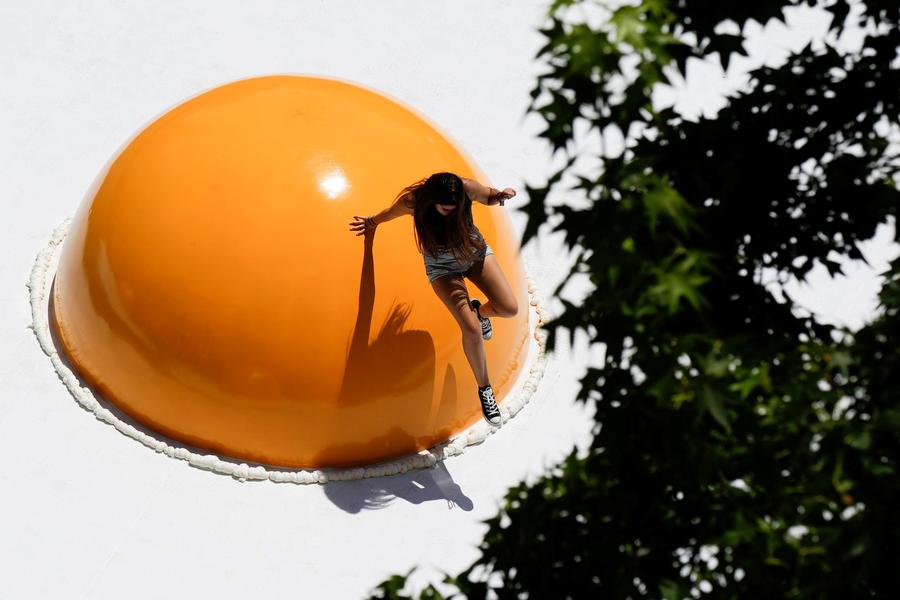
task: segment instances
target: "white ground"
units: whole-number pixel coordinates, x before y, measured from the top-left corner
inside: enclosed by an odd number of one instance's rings
[[[359,598],[387,575],[421,565],[413,586],[464,567],[478,556],[476,546],[509,485],[536,475],[590,438],[591,413],[573,402],[584,366],[603,355],[579,338],[551,358],[535,397],[513,420],[481,444],[426,471],[319,486],[237,481],[158,454],[102,423],[80,407],[60,381],[33,334],[26,282],[36,257],[60,222],[73,214],[97,172],[121,144],[160,113],[205,89],[250,76],[289,73],[339,77],[380,90],[412,105],[453,135],[498,186],[537,185],[550,170],[548,148],[534,136],[543,123],[523,114],[538,66],[531,61],[541,43],[543,2],[515,0],[484,2],[347,1],[177,2],[105,0],[88,3],[12,0],[0,3],[0,167],[3,251],[0,266],[0,447],[6,475],[0,498],[0,596],[11,598],[307,597]],[[794,11],[790,30],[775,24],[764,33],[774,44],[762,55],[761,44],[749,44],[753,60],[735,61],[726,78],[715,65],[691,63],[697,84],[660,95],[659,100],[687,113],[714,112],[721,104],[720,94],[743,82],[742,73],[762,60],[778,62],[782,47],[801,47],[828,22],[815,12]],[[850,277],[831,282],[819,269],[811,287],[791,288],[806,306],[826,319],[858,326],[873,313],[878,273],[898,250],[888,243],[892,230],[885,226],[866,254],[875,269],[848,266]],[[540,290],[549,293],[560,279],[568,257],[558,236],[544,236],[524,250]],[[584,294],[583,280],[564,292],[571,299]],[[525,224],[520,214],[509,211],[519,231]]]

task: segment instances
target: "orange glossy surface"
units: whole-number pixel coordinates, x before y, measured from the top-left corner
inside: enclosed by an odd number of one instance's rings
[[[296,76],[269,76],[238,81],[210,90],[175,107],[142,130],[107,165],[75,214],[62,249],[53,289],[54,328],[71,363],[92,388],[138,421],[171,438],[221,455],[289,467],[357,466],[407,454],[442,442],[481,418],[474,377],[462,350],[460,329],[429,284],[413,238],[413,220],[408,215],[380,225],[369,245],[348,230],[352,215],[370,215],[388,206],[400,188],[433,172],[447,170],[488,183],[481,171],[443,134],[416,112],[378,93],[339,80]],[[527,290],[513,232],[503,208],[474,205],[473,216],[519,298],[520,313],[513,319],[493,319],[494,337],[485,344],[491,380],[500,404],[525,360],[528,348]],[[485,298],[470,281],[471,295]]]

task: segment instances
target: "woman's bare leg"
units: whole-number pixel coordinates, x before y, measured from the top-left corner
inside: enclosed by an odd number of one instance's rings
[[[471,268],[467,271],[466,276],[485,294],[486,299],[478,310],[482,317],[514,317],[518,312],[518,303],[512,290],[494,255],[489,253],[484,259],[473,264]]]
[[[432,284],[434,291],[445,304],[458,323],[462,333],[462,342],[464,351],[479,387],[483,387],[489,384],[486,356],[480,323],[474,310],[469,303],[468,291],[463,278],[455,275],[447,275],[434,280]]]

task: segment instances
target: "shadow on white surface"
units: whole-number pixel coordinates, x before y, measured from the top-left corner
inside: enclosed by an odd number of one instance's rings
[[[438,462],[433,468],[386,477],[349,481],[330,482],[324,485],[325,496],[336,506],[349,513],[358,513],[367,509],[383,509],[400,498],[411,504],[420,504],[431,501],[445,501],[450,509],[456,507],[468,512],[474,508],[474,503],[453,479],[443,462]]]

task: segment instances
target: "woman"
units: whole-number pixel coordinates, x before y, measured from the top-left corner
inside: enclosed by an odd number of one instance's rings
[[[494,427],[500,424],[500,414],[488,377],[484,341],[491,339],[492,327],[489,317],[512,317],[518,313],[517,301],[491,249],[472,220],[471,206],[473,200],[489,205],[502,204],[517,193],[511,187],[500,191],[449,172],[440,172],[420,180],[401,190],[391,206],[374,215],[364,217],[354,216],[349,228],[361,235],[373,230],[377,225],[403,215],[412,215],[417,246],[424,257],[425,270],[434,291],[447,307],[461,328],[463,348],[474,374],[478,387],[478,394],[485,420]],[[468,277],[489,299],[482,305],[476,298],[470,300],[464,277]]]

